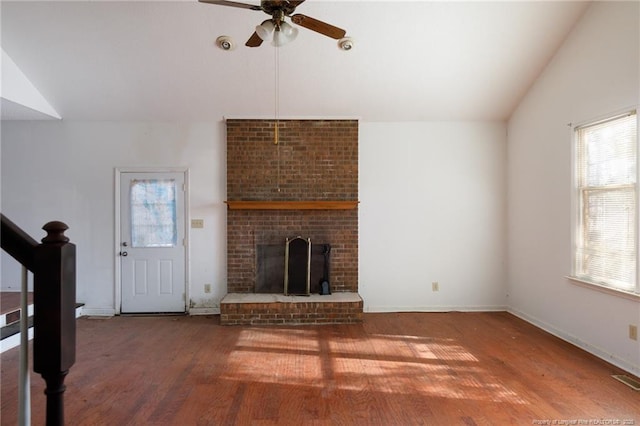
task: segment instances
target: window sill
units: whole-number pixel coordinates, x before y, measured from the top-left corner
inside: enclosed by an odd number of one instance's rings
[[[575,277],[571,276],[565,276],[571,283],[576,285],[594,290],[611,295],[628,299],[633,301],[640,302],[640,294],[608,287],[603,285],[587,281],[580,278]]]

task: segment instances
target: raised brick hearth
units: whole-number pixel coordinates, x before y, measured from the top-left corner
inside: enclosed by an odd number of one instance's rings
[[[277,145],[274,138],[274,122],[270,120],[253,120],[229,119],[227,123],[227,254],[228,295],[221,301],[221,324],[291,324],[350,323],[362,321],[362,301],[358,293],[358,124],[357,120],[279,120]],[[316,294],[309,297],[255,294],[257,271],[257,245],[285,244],[285,239],[296,237],[310,238],[312,243],[331,244],[331,265],[330,278],[332,295],[322,296]]]
[[[226,295],[221,302],[221,323],[228,325],[262,325],[285,324],[324,324],[357,323],[362,321],[363,301],[357,293],[347,292],[342,292],[329,295],[293,296],[266,294],[231,293]]]

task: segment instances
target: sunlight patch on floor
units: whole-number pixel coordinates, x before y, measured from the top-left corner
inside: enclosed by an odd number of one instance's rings
[[[320,351],[317,333],[313,330],[299,329],[271,329],[255,328],[243,330],[238,337],[237,346],[258,347],[264,349],[272,348],[276,349],[300,351]]]
[[[349,338],[320,336],[315,329],[256,329],[242,330],[235,347],[227,361],[227,369],[222,378],[239,381],[268,383],[293,386],[324,387],[328,381],[338,378],[340,383],[345,383],[339,389],[359,392],[368,390],[393,394],[412,394],[441,398],[478,400],[524,404],[524,400],[506,386],[487,374],[476,357],[453,339],[436,339],[411,336],[389,336],[379,335],[364,342]]]

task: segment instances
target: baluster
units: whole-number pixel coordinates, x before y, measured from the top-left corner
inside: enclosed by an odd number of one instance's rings
[[[26,267],[22,265],[21,300],[20,335],[20,355],[19,378],[19,426],[27,426],[31,424],[30,380],[30,373],[28,355],[29,357],[29,345],[28,304],[28,271]]]

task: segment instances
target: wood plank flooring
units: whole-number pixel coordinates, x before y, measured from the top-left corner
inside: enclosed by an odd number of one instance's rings
[[[67,376],[65,400],[67,425],[465,425],[554,424],[640,424],[640,393],[610,377],[624,372],[506,313],[389,313],[365,315],[363,324],[351,325],[243,327],[220,326],[218,316],[180,317],[116,317],[109,319],[78,319],[78,361]],[[16,425],[18,348],[2,354],[1,425]],[[32,417],[34,426],[44,424],[44,381],[35,373],[32,377]]]

